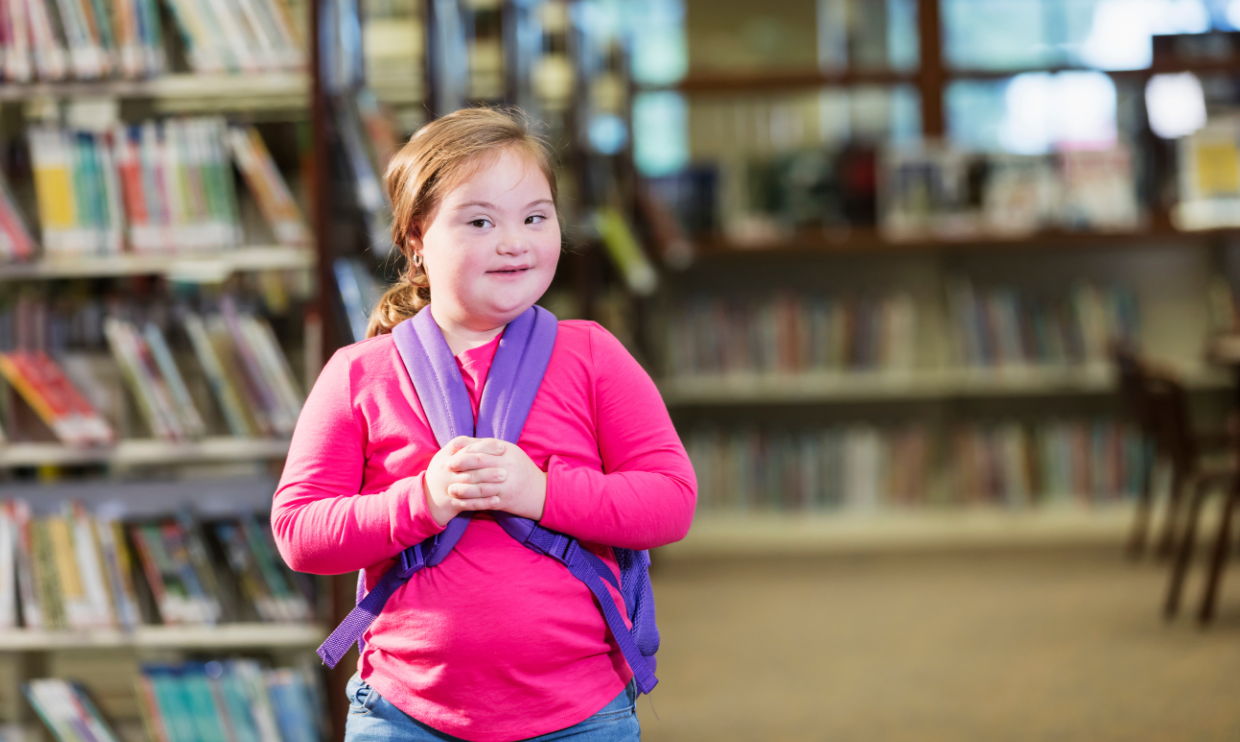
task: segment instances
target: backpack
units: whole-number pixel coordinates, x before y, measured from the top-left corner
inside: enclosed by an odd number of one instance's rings
[[[429,310],[424,310],[392,329],[395,343],[441,448],[458,435],[499,438],[515,445],[540,387],[555,344],[558,322],[552,313],[535,305],[511,322],[505,330],[487,376],[475,425],[470,399],[454,357]],[[570,536],[544,528],[535,521],[494,510],[490,513],[508,534],[528,548],[556,560],[593,592],[611,633],[632,670],[639,693],[649,693],[658,682],[654,674],[659,637],[655,621],[648,552],[613,548],[622,575],[619,586],[610,568]],[[401,552],[396,563],[367,594],[364,590],[364,574],[359,576],[357,605],[317,650],[323,662],[333,669],[354,643],[364,649],[363,635],[393,593],[419,571],[440,564],[468,527],[472,513],[463,513],[452,519],[442,532]],[[632,627],[629,632],[604,582],[620,590]]]

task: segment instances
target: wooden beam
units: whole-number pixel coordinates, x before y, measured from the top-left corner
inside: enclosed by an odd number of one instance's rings
[[[923,136],[930,138],[942,137],[945,133],[945,121],[944,108],[945,66],[942,54],[942,32],[939,0],[919,0],[918,17],[920,56],[920,67],[918,75],[918,84],[921,100]]]

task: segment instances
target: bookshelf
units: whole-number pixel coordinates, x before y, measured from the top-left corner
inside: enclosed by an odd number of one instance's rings
[[[104,465],[111,467],[130,467],[175,464],[194,464],[280,460],[288,454],[288,440],[272,439],[249,439],[230,437],[215,437],[199,441],[179,443],[156,440],[127,439],[111,447],[78,448],[52,443],[14,443],[0,447],[0,469],[11,469],[24,467]]]
[[[234,6],[179,0],[104,0],[83,5],[103,12],[85,42],[41,36],[24,49],[21,12],[61,11],[78,4],[35,1],[0,10],[7,31],[0,38],[0,351],[12,365],[44,352],[112,432],[103,445],[71,445],[60,403],[48,414],[33,400],[66,400],[48,387],[17,389],[34,366],[24,366],[0,384],[0,521],[19,576],[0,575],[5,586],[28,582],[17,603],[2,600],[5,628],[0,631],[0,724],[26,740],[50,739],[20,691],[21,684],[49,675],[83,681],[123,739],[145,739],[141,718],[151,716],[134,682],[151,681],[152,663],[192,674],[203,662],[239,660],[257,681],[317,692],[327,677],[313,667],[313,649],[327,635],[329,583],[284,573],[261,533],[303,388],[322,364],[323,299],[313,284],[322,246],[308,219],[319,190],[312,141],[315,79],[305,29],[319,7],[294,0],[259,0]],[[327,713],[302,707],[302,740],[322,738]],[[214,37],[180,23],[200,12],[236,33]],[[108,602],[86,611],[72,587],[75,573],[81,588]],[[27,503],[30,540],[23,542],[11,517]],[[140,41],[131,26],[135,11],[146,14]],[[283,405],[284,424],[261,418]],[[174,599],[183,588],[197,613]],[[63,173],[64,197],[49,198]],[[58,43],[69,64],[55,69]]]
[[[663,380],[659,388],[668,407],[819,403],[824,404],[1066,396],[1111,395],[1116,390],[1112,369],[1093,367],[1084,369],[1027,367],[990,370],[969,368],[889,372],[770,374],[744,374],[682,377]],[[1195,391],[1219,391],[1229,388],[1230,379],[1220,370],[1203,366],[1192,370],[1183,377],[1187,387]]]
[[[1138,69],[1105,70],[1069,62],[1070,43],[1037,53],[1066,59],[1040,64],[959,62],[959,50],[946,48],[961,4],[946,0],[863,2],[843,0],[757,10],[738,2],[686,2],[685,29],[688,63],[683,74],[639,85],[638,96],[679,101],[677,117],[664,120],[686,131],[680,170],[656,172],[650,183],[676,216],[694,256],[664,262],[660,292],[645,311],[649,366],[696,463],[712,468],[698,479],[728,491],[724,498],[703,497],[690,538],[664,550],[673,555],[900,548],[911,545],[1033,544],[1081,539],[1119,542],[1132,510],[1089,478],[1130,471],[1093,459],[1089,474],[1051,492],[1046,437],[1064,422],[1097,435],[1122,414],[1104,352],[1087,363],[1027,365],[1024,359],[962,361],[962,348],[972,341],[953,294],[961,284],[991,296],[1016,295],[1015,323],[982,299],[976,321],[1014,327],[1027,338],[1041,321],[1029,307],[1083,283],[1131,289],[1140,313],[1139,342],[1151,357],[1180,373],[1204,419],[1220,415],[1232,379],[1205,357],[1205,339],[1230,318],[1217,304],[1236,282],[1234,228],[1182,231],[1172,226],[1177,160],[1184,152],[1154,136],[1146,121],[1144,85],[1158,74],[1192,73],[1217,84],[1240,69],[1240,58],[1221,52],[1234,38],[1154,37],[1152,61]],[[961,91],[1025,77],[1052,80],[1087,73],[1110,80],[1118,92],[1117,136],[1139,164],[1127,178],[1140,215],[1123,227],[1047,220],[1035,228],[972,223],[928,221],[893,238],[888,152],[932,151],[960,135]],[[888,371],[872,360],[807,361],[808,302],[847,302],[850,313],[893,293],[909,297],[917,312],[911,359]],[[833,453],[832,445],[856,453],[859,472],[878,461],[877,498],[866,473],[862,497],[833,500],[839,507],[805,506],[806,492],[823,485],[803,462]],[[907,473],[889,463],[916,450],[925,487],[915,497],[882,490],[906,486]],[[914,8],[903,29],[859,36],[876,16],[890,21],[897,6]],[[873,315],[848,316],[846,335],[869,332]],[[1009,482],[978,497],[978,478]],[[990,176],[1005,164],[998,155],[977,168]],[[896,38],[917,54],[899,63]],[[778,28],[791,49],[768,47]],[[799,301],[801,315],[781,313],[788,300]],[[836,211],[807,209],[812,199],[822,199]],[[861,345],[885,342],[886,327]],[[871,191],[847,192],[859,179]],[[824,24],[827,12],[847,30]],[[1076,442],[1077,461],[1090,458]],[[971,112],[989,115],[981,102]]]
[[[1134,509],[1129,503],[1096,508],[1064,507],[1015,512],[1002,508],[947,509],[877,513],[829,513],[775,514],[769,513],[711,514],[698,517],[686,540],[660,549],[657,558],[669,560],[710,558],[882,553],[902,551],[920,551],[1109,545],[1120,542],[1130,527]]]
[[[303,650],[316,648],[328,635],[325,627],[309,624],[245,624],[237,623],[210,627],[142,626],[133,630],[54,631],[19,630],[0,633],[0,653],[12,653],[110,649],[145,650],[175,650],[225,652],[250,649]]]
[[[203,283],[221,282],[235,273],[313,269],[316,259],[314,252],[305,248],[270,245],[254,245],[198,255],[191,254],[148,255],[128,254],[98,257],[81,257],[73,259],[46,259],[23,263],[0,264],[0,282],[153,275],[164,276],[174,280]]]
[[[89,97],[124,100],[145,99],[156,101],[160,109],[169,112],[185,108],[206,108],[219,111],[242,111],[253,108],[279,109],[305,109],[309,102],[310,80],[308,74],[295,72],[267,72],[247,75],[225,74],[173,73],[142,80],[68,81],[21,83],[7,83],[0,87],[0,102],[18,102]]]

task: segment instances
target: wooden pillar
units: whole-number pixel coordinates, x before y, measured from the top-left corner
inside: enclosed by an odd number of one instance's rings
[[[944,99],[945,77],[945,65],[942,53],[942,27],[939,0],[920,0],[918,10],[920,57],[918,80],[921,102],[923,135],[928,138],[942,137],[945,133]]]

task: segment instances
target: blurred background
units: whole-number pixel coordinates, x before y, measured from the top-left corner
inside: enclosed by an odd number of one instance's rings
[[[565,249],[545,305],[561,318],[595,319],[620,338],[657,381],[700,479],[697,515],[689,537],[652,555],[662,642],[659,690],[638,704],[647,740],[1216,740],[1240,738],[1240,585],[1229,574],[1240,426],[1240,2],[1226,0],[149,0],[0,0],[0,738],[68,742],[326,742],[342,739],[350,658],[329,674],[312,651],[351,606],[353,580],[293,574],[278,559],[266,517],[295,420],[326,357],[363,337],[368,310],[401,269],[381,179],[388,157],[425,122],[464,106],[519,106],[557,150]]]

